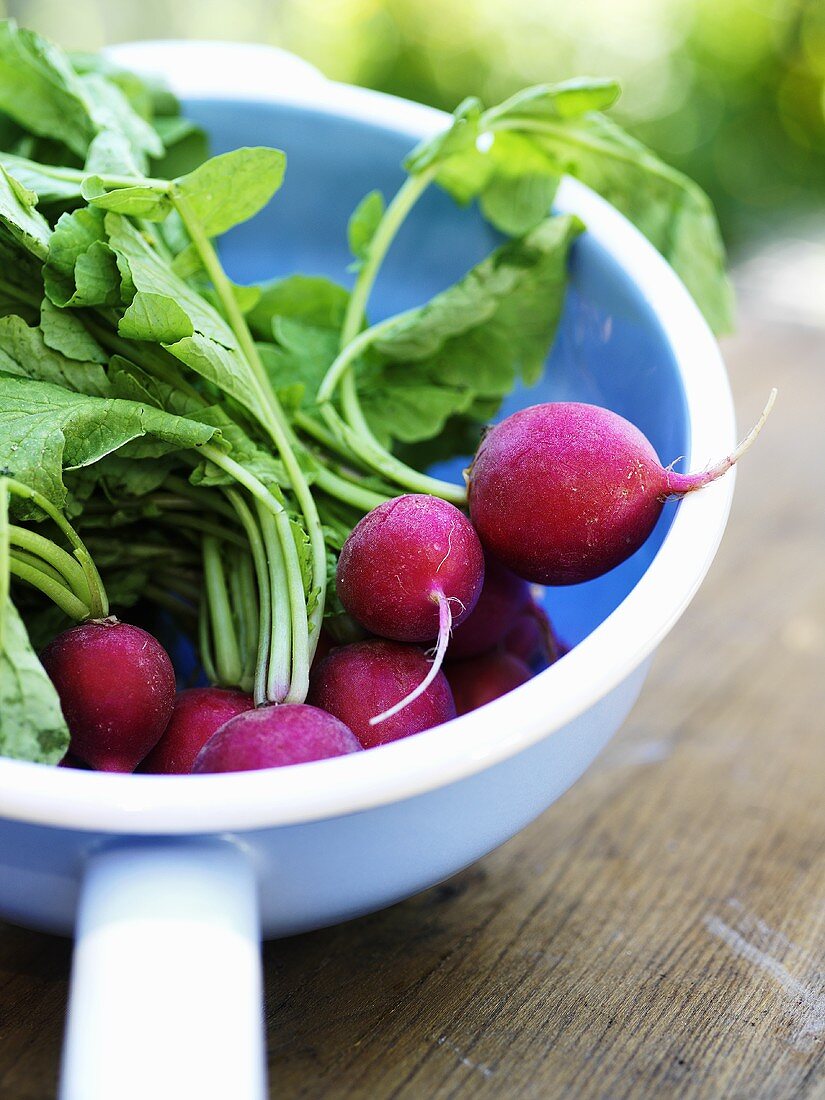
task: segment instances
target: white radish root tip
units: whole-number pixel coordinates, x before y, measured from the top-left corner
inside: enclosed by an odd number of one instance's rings
[[[438,639],[431,666],[425,678],[417,685],[415,689],[387,710],[369,719],[370,726],[374,726],[390,718],[399,713],[423,694],[431,685],[441,668],[449,641],[452,624],[452,613],[450,609],[450,599],[440,592],[438,596],[439,616],[439,628]]]

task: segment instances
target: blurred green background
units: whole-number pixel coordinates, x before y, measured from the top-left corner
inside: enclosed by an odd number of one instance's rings
[[[717,206],[726,239],[735,252],[771,234],[797,232],[819,205],[825,192],[825,0],[503,0],[174,0],[20,0],[2,5],[7,14],[72,48],[95,49],[106,43],[136,38],[200,37],[269,42],[294,50],[332,76],[450,108],[471,91],[492,103],[525,84],[582,74],[620,77],[626,89],[617,114],[630,129],[672,163],[688,172],[708,190]]]

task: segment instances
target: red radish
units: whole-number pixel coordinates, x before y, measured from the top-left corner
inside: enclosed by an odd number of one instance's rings
[[[649,441],[633,424],[607,409],[575,402],[536,405],[515,413],[491,429],[482,440],[469,472],[468,491],[471,518],[485,547],[523,578],[542,584],[566,585],[590,580],[610,570],[634,553],[650,535],[667,498],[683,496],[716,480],[734,464],[755,439],[773,405],[774,390],[759,422],[735,452],[708,470],[688,475],[663,468]]]
[[[73,756],[67,751],[57,764],[57,767],[79,770],[91,770],[87,764]]]
[[[490,554],[485,554],[485,567],[483,587],[475,608],[452,632],[447,653],[447,660],[464,659],[478,655],[496,647],[516,624],[523,609],[532,605],[532,598],[528,584]]]
[[[139,767],[140,772],[156,774],[189,774],[200,750],[209,738],[231,718],[253,708],[254,701],[251,695],[240,691],[215,687],[185,689],[176,696],[171,718],[159,741]]]
[[[457,713],[462,715],[478,708],[509,692],[532,678],[532,671],[522,660],[506,652],[496,651],[468,660],[455,662],[446,666],[446,674],[453,692]]]
[[[544,609],[531,598],[530,603],[521,610],[515,622],[503,640],[502,647],[505,651],[520,659],[531,668],[549,666],[568,650],[557,636]]]
[[[167,653],[153,636],[139,627],[108,620],[87,623],[71,628],[55,638],[42,653],[41,660],[57,691],[70,733],[70,753],[97,771],[131,772],[157,743],[170,718],[175,696],[175,674]]]
[[[409,736],[452,719],[456,713],[451,691],[443,672],[438,672],[425,691],[402,710],[378,725],[369,722],[373,716],[388,709],[401,698],[408,695],[428,675],[430,664],[425,653],[418,647],[377,639],[335,649],[312,673],[308,701],[339,718],[352,730],[364,748],[370,748]]]
[[[222,726],[202,748],[192,769],[194,773],[231,772],[272,768],[314,761],[358,751],[362,748],[354,735],[343,723],[330,714],[306,704],[287,704],[262,707],[237,715]]]
[[[469,519],[454,506],[438,498],[422,494],[409,494],[384,503],[366,515],[354,528],[343,547],[337,569],[337,591],[346,610],[370,632],[399,641],[423,643],[438,635],[435,655],[426,677],[409,695],[371,721],[376,724],[393,716],[424,692],[434,680],[442,664],[451,629],[469,615],[478,600],[484,578],[484,560],[481,546]]]

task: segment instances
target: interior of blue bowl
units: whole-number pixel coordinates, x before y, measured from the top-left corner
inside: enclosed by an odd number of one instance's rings
[[[243,145],[274,145],[287,151],[288,163],[285,183],[273,202],[252,221],[230,232],[220,246],[227,272],[238,282],[250,282],[294,273],[323,274],[343,283],[352,283],[345,227],[353,208],[367,192],[378,187],[389,198],[404,178],[400,163],[412,144],[407,137],[385,128],[315,110],[265,103],[200,100],[186,104],[186,111],[208,130],[215,154]],[[688,427],[684,396],[676,366],[661,326],[629,277],[593,238],[585,234],[575,243],[571,263],[571,280],[562,321],[543,379],[534,388],[520,388],[508,398],[501,416],[527,405],[558,398],[603,404],[631,420],[648,436],[665,464],[687,452]],[[369,307],[372,321],[422,302],[457,279],[496,244],[496,236],[474,208],[460,209],[442,192],[432,187],[406,222],[382,270]],[[672,521],[674,505],[667,506],[650,540],[625,564],[593,582],[546,592],[545,601],[561,638],[573,645],[595,628],[631,591],[655,555]],[[467,461],[456,460],[438,468],[438,475],[458,480]]]

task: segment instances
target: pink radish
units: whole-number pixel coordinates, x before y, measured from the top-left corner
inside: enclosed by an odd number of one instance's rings
[[[484,560],[481,546],[469,519],[454,506],[436,497],[412,493],[388,501],[367,514],[354,528],[341,551],[337,572],[337,590],[343,606],[366,630],[393,640],[422,643],[438,636],[434,658],[427,675],[411,693],[381,714],[372,717],[373,724],[387,720],[427,690],[441,668],[451,629],[469,615],[478,600],[484,578]]]
[[[263,707],[237,715],[222,726],[202,748],[192,769],[194,773],[214,773],[266,769],[310,762],[358,751],[362,748],[354,735],[344,724],[332,715],[307,704],[287,704]]]
[[[79,760],[100,771],[131,772],[156,744],[170,719],[175,695],[175,674],[167,653],[153,636],[139,627],[109,620],[87,623],[71,628],[54,639],[42,653],[41,660],[57,691],[70,733],[70,753]]]
[[[185,689],[176,696],[171,718],[159,741],[139,767],[140,772],[158,774],[189,774],[199,751],[214,733],[231,718],[254,707],[253,696],[240,691],[215,687]]]
[[[531,668],[544,668],[553,663],[567,651],[567,647],[560,641],[544,609],[531,598],[529,603],[521,610],[515,622],[502,641],[502,649],[520,659]]]
[[[488,553],[485,556],[484,582],[479,598],[472,612],[453,630],[447,653],[447,660],[466,659],[490,650],[497,646],[516,624],[524,608],[533,605],[529,584]]]
[[[409,695],[430,672],[430,664],[423,650],[414,646],[376,639],[334,649],[312,672],[308,701],[336,716],[350,728],[364,748],[370,748],[409,736],[452,719],[456,713],[451,691],[443,672],[438,672],[425,690],[402,710],[378,725],[370,721],[376,714],[386,711],[401,698]]]
[[[62,758],[58,762],[56,766],[58,767],[77,770],[91,770],[87,764],[73,756],[67,751]]]
[[[532,675],[530,668],[518,658],[506,652],[496,651],[467,660],[451,663],[446,666],[446,674],[453,692],[457,713],[462,715],[478,708],[509,692],[529,680]]]
[[[524,579],[543,584],[568,585],[593,579],[615,567],[637,550],[649,536],[668,498],[679,497],[710,484],[729,470],[755,439],[773,405],[774,390],[760,420],[736,451],[706,471],[686,475],[663,467],[648,440],[633,424],[607,409],[575,402],[536,405],[515,413],[491,429],[483,439],[468,474],[468,493],[471,517],[484,546]]]

